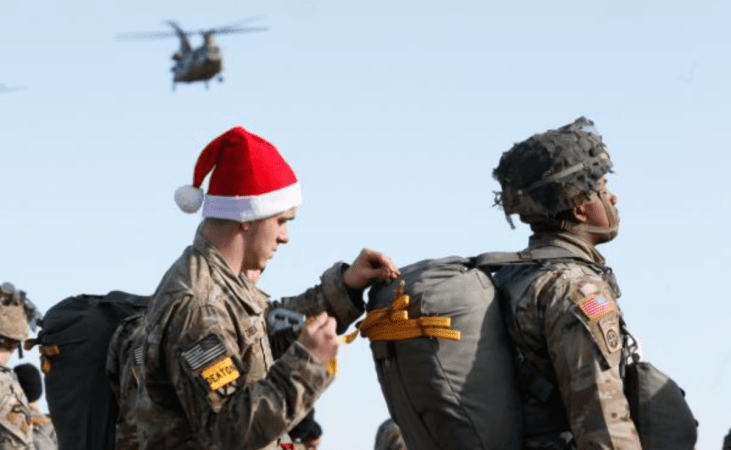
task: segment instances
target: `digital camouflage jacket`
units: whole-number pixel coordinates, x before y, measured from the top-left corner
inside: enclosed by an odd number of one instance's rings
[[[574,445],[581,449],[642,449],[623,390],[623,382],[620,373],[624,334],[620,325],[622,314],[617,303],[619,292],[610,270],[604,266],[604,259],[594,247],[581,239],[565,233],[537,233],[531,237],[529,248],[558,247],[570,250],[580,261],[551,262],[504,268],[496,276],[500,281],[504,297],[504,314],[509,332],[524,364],[518,369],[524,382],[520,385],[524,408],[524,424],[525,446],[531,448],[555,449],[570,448]],[[538,377],[529,376],[537,370]],[[526,384],[525,378],[533,380]]]
[[[137,423],[141,449],[276,449],[288,439],[285,432],[305,416],[332,380],[325,366],[297,341],[276,361],[272,356],[265,318],[272,307],[283,307],[312,315],[325,310],[337,320],[340,333],[363,312],[362,300],[353,302],[342,280],[343,264],[337,264],[323,274],[321,284],[298,296],[273,302],[250,281],[230,269],[223,257],[203,235],[199,227],[192,247],[187,248],[166,274],[154,295],[144,320],[143,361],[137,398]]]

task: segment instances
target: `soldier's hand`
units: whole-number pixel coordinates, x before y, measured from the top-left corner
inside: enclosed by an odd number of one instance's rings
[[[338,348],[338,342],[336,332],[336,322],[334,318],[330,317],[324,312],[313,318],[308,324],[306,324],[300,332],[299,340],[316,358],[326,366],[331,359],[336,356]]]
[[[378,279],[396,279],[400,274],[398,268],[387,256],[383,254],[370,249],[364,248],[349,268],[344,272],[343,277],[344,284],[351,289],[361,290],[369,286]]]

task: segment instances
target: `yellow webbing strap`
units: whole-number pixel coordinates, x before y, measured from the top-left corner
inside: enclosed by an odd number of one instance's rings
[[[461,331],[451,329],[451,318],[428,316],[413,319],[409,318],[407,309],[410,301],[409,296],[404,293],[404,282],[400,281],[395,298],[389,307],[374,310],[368,313],[363,321],[357,325],[355,331],[347,335],[340,336],[338,340],[340,344],[349,344],[357,338],[358,334],[362,333],[372,341],[390,341],[411,339],[421,337],[427,337],[447,339],[457,341],[461,340]],[[337,373],[337,358],[332,358],[326,367],[332,377]]]
[[[401,281],[398,287],[396,297],[388,308],[377,309],[370,312],[359,326],[359,330],[372,341],[390,341],[411,339],[425,336],[459,341],[461,337],[461,331],[451,329],[451,318],[427,316],[418,318],[409,318],[407,309],[409,305],[409,296],[403,292],[405,282]]]
[[[349,334],[340,336],[338,338],[338,342],[340,345],[352,343],[357,337],[360,331],[357,328],[355,331]],[[332,358],[329,362],[327,366],[327,370],[330,375],[334,377],[337,372],[337,358]]]

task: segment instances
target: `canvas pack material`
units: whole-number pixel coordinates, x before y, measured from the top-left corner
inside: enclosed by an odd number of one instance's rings
[[[42,353],[45,349],[57,349],[58,354],[48,357],[50,368],[45,376],[45,388],[49,411],[57,433],[60,450],[90,450],[114,448],[114,433],[118,410],[114,396],[109,385],[106,373],[107,351],[111,337],[122,319],[145,310],[150,298],[137,296],[118,291],[113,291],[104,296],[94,295],[81,295],[67,298],[53,306],[45,315],[39,338]]]

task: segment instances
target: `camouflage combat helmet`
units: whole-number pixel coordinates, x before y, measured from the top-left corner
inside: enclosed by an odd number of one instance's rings
[[[496,204],[503,208],[509,223],[513,226],[510,215],[517,214],[527,223],[542,222],[550,222],[560,213],[570,210],[586,202],[596,200],[600,180],[606,173],[611,171],[612,164],[608,150],[594,127],[594,123],[584,117],[580,117],[572,123],[559,128],[534,135],[526,140],[518,143],[502,155],[498,166],[493,172],[493,177],[501,184],[502,192],[496,193]]]
[[[29,325],[33,330],[40,319],[40,315],[34,305],[26,296],[24,291],[16,289],[13,284],[7,282],[0,285],[0,337],[16,340],[21,342],[28,338],[29,330]]]

